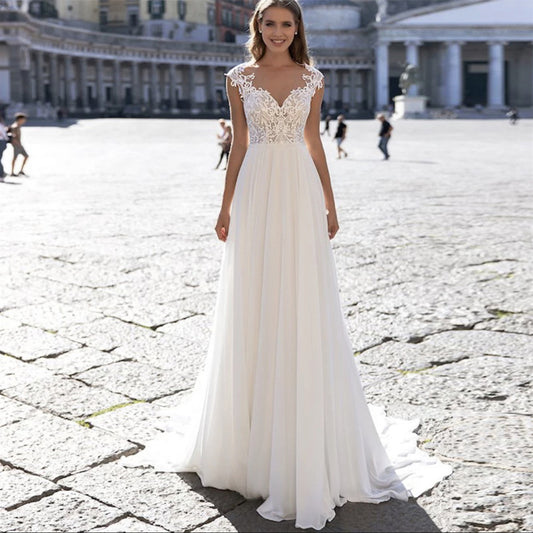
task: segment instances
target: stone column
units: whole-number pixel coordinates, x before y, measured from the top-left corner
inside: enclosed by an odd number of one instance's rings
[[[504,63],[504,47],[506,43],[500,42],[491,42],[489,45],[489,61],[488,84],[488,107],[493,108],[503,108],[505,104],[505,86]]]
[[[43,53],[42,51],[35,51],[36,63],[36,97],[38,102],[43,103],[45,98],[44,93],[44,85],[43,74],[44,70]]]
[[[73,72],[72,57],[67,55],[63,57],[64,65],[65,103],[68,112],[73,112],[75,108],[72,96],[72,86]]]
[[[114,105],[119,106],[123,106],[123,101],[121,91],[122,87],[121,86],[121,75],[120,71],[121,67],[119,60],[114,60],[113,65],[113,101]]]
[[[99,112],[105,111],[105,94],[103,78],[103,59],[97,57],[96,62],[96,88],[97,108]]]
[[[374,73],[370,70],[366,70],[364,73],[365,86],[367,105],[367,109],[370,111],[374,109],[375,105],[374,96],[376,92],[374,85],[374,79],[375,81]]]
[[[462,78],[462,57],[461,48],[463,43],[459,42],[446,42],[447,49],[446,74],[447,75],[446,94],[446,105],[449,107],[456,107],[461,106],[462,102],[463,87]]]
[[[159,105],[160,101],[159,96],[159,88],[160,82],[158,68],[156,62],[150,62],[150,104],[152,112],[159,112]]]
[[[80,76],[79,89],[79,93],[81,101],[81,105],[84,111],[88,112],[90,110],[89,106],[87,86],[87,58],[83,57],[79,57],[79,69]]]
[[[132,80],[131,85],[132,97],[132,101],[133,105],[139,105],[141,98],[140,99],[141,93],[140,81],[139,68],[139,63],[135,61],[132,61],[131,66],[131,72]]]
[[[215,85],[215,67],[211,65],[207,65],[207,91],[208,109],[213,110],[215,109],[216,96]]]
[[[375,84],[376,106],[378,110],[381,110],[389,105],[389,43],[385,42],[381,42],[376,45],[375,52]]]
[[[195,84],[195,64],[188,64],[188,74],[187,78],[188,82],[188,99],[190,103],[190,111],[196,111]]]
[[[419,68],[419,47],[421,43],[418,41],[409,41],[405,42],[406,50],[406,62]],[[407,94],[410,96],[417,96],[419,93],[419,89],[418,85],[410,87]]]
[[[169,66],[169,95],[171,112],[177,112],[176,84],[176,65],[171,63]]]
[[[360,102],[357,101],[357,83],[358,79],[357,75],[358,71],[354,68],[349,69],[349,106],[350,112],[357,112]]]
[[[50,93],[51,105],[55,108],[58,104],[59,81],[58,74],[58,59],[56,54],[50,54],[49,57],[50,89]]]
[[[336,92],[337,84],[337,71],[333,68],[329,68],[329,100],[328,111],[331,109],[335,109]]]

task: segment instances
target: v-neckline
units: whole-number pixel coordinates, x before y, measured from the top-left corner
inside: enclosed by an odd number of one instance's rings
[[[308,74],[302,73],[301,80],[305,82],[302,86],[296,87],[290,90],[287,96],[286,96],[281,104],[278,101],[272,94],[269,90],[262,87],[257,87],[254,85],[252,80],[255,78],[255,73],[251,73],[246,76],[251,76],[250,84],[253,89],[257,91],[266,93],[276,105],[277,105],[278,109],[283,109],[284,105],[294,92],[306,88],[308,84],[304,77]],[[308,69],[308,65],[304,62],[304,69],[307,73]]]

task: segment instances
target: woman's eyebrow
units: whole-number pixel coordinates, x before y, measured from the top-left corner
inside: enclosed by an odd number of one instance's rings
[[[275,21],[270,19],[266,19],[265,18],[264,23],[271,22],[277,22]],[[286,20],[284,21],[280,21],[283,23],[290,22],[288,23],[292,23],[294,22],[290,20]]]

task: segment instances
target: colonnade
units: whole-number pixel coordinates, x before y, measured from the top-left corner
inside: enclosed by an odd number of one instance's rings
[[[445,51],[442,57],[442,70],[445,74],[445,99],[444,104],[449,107],[457,107],[463,104],[463,72],[462,49],[466,43],[462,41],[447,41],[442,43]],[[504,108],[506,98],[505,91],[505,47],[507,43],[502,41],[487,42],[488,51],[487,104],[490,108]],[[389,46],[395,41],[381,41],[376,44],[375,51],[376,99],[376,108],[381,109],[389,104]],[[406,62],[416,66],[420,65],[419,52],[423,42],[419,40],[410,40],[403,43],[406,50]],[[409,95],[418,95],[418,90],[416,86],[409,89]]]
[[[227,71],[241,59],[229,60],[227,64],[219,63],[186,62],[182,63],[156,61],[148,59],[124,59],[55,53],[32,49],[30,53],[30,62],[28,76],[31,82],[22,99],[26,102],[48,102],[54,107],[60,106],[71,112],[103,112],[120,109],[128,105],[144,107],[148,112],[170,111],[175,112],[185,111],[192,112],[216,110],[226,105],[225,82],[221,74]],[[325,112],[356,112],[373,108],[373,71],[369,65],[327,64],[316,66],[324,73],[326,86],[323,108]]]

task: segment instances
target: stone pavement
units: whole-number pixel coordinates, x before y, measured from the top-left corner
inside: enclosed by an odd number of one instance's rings
[[[223,244],[217,241],[213,230],[220,203],[224,172],[211,170],[218,158],[214,122],[179,120],[89,120],[71,124],[26,127],[24,135],[29,154],[28,178],[10,178],[0,185],[0,460],[0,531],[295,531],[292,522],[266,522],[255,511],[259,501],[246,501],[236,493],[202,487],[194,474],[155,473],[151,468],[127,469],[117,465],[117,458],[137,451],[155,432],[163,408],[177,404],[191,387],[207,347]],[[326,531],[533,531],[530,491],[532,464],[531,384],[533,343],[532,158],[533,121],[522,121],[514,127],[502,120],[475,121],[398,121],[390,147],[392,159],[383,163],[376,147],[378,124],[373,121],[349,122],[346,160],[336,160],[334,144],[325,138],[341,228],[333,242],[344,310],[369,402],[384,405],[392,415],[420,418],[420,446],[453,464],[454,474],[415,501],[344,505]]]

